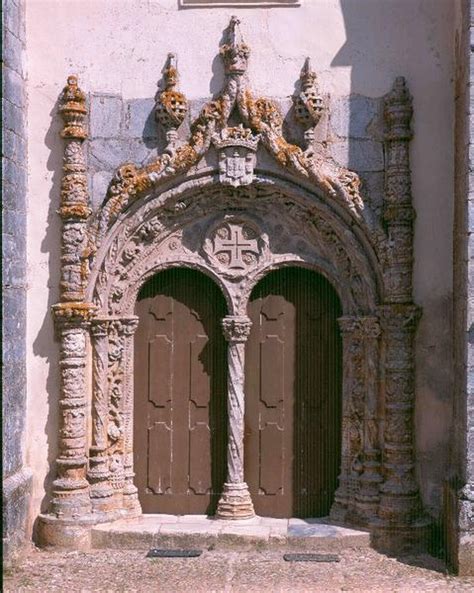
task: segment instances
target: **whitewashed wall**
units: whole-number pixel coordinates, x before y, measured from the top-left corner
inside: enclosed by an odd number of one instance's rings
[[[417,347],[417,419],[419,467],[425,503],[437,513],[441,499],[440,485],[448,459],[452,381],[451,348],[453,164],[453,58],[455,1],[443,0],[301,0],[301,6],[288,8],[220,8],[178,9],[178,0],[27,0],[27,57],[29,108],[28,329],[28,423],[27,462],[34,472],[32,520],[46,504],[45,491],[53,477],[48,468],[56,455],[58,380],[58,355],[49,307],[58,299],[59,221],[55,213],[58,206],[62,143],[57,136],[61,124],[55,116],[57,98],[69,73],[79,74],[81,87],[87,92],[108,93],[129,99],[154,97],[167,52],[178,53],[182,90],[191,99],[206,98],[218,90],[224,75],[217,52],[222,33],[234,12],[241,18],[243,34],[252,49],[249,73],[257,94],[283,98],[292,94],[305,56],[311,56],[323,90],[337,99],[356,94],[377,98],[387,92],[396,76],[405,75],[414,98],[414,139],[412,146],[413,192],[417,213],[415,245],[415,299],[424,309]],[[348,142],[341,157],[351,161],[351,146]],[[347,135],[351,134],[351,112],[346,109]]]

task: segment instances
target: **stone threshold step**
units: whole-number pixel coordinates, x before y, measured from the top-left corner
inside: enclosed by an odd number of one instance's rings
[[[229,548],[256,548],[261,549],[277,547],[300,550],[316,550],[334,552],[349,548],[366,548],[370,546],[370,535],[368,531],[351,529],[332,524],[328,519],[278,519],[262,517],[235,521],[227,521],[199,515],[174,516],[170,515],[144,515],[138,518],[123,520],[97,525],[91,529],[92,548],[134,549],[167,548],[199,548],[206,549]]]

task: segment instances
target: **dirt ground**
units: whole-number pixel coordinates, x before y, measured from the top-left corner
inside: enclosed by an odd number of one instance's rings
[[[346,550],[339,554],[340,563],[292,563],[284,561],[281,551],[246,552],[228,551],[204,551],[201,557],[190,559],[147,559],[144,551],[116,550],[96,550],[92,552],[59,552],[34,549],[19,567],[4,571],[3,591],[19,593],[28,592],[54,593],[59,592],[75,593],[104,592],[142,593],[151,592],[291,592],[310,591],[320,592],[343,591],[383,592],[474,591],[474,578],[461,578],[447,575],[439,561],[426,555],[399,560],[387,557],[372,550]]]

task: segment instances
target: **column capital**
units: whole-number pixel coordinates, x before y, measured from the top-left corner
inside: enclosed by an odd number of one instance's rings
[[[126,317],[119,319],[122,329],[122,333],[126,336],[132,336],[135,332],[138,326],[139,320],[138,316],[129,316],[131,317]]]
[[[338,318],[338,321],[342,334],[352,334],[359,338],[378,338],[381,332],[380,326],[379,317],[374,315],[375,316],[346,316]]]
[[[252,325],[252,322],[248,316],[227,316],[222,319],[222,327],[225,338],[228,342],[241,343],[246,342],[249,336]]]
[[[381,324],[383,330],[388,331],[404,331],[413,332],[415,331],[422,312],[421,308],[414,304],[387,304],[378,307],[378,312]]]
[[[52,306],[52,311],[55,319],[58,324],[65,323],[69,323],[75,325],[80,325],[88,323],[96,316],[97,307],[91,303],[81,302],[61,302]]]

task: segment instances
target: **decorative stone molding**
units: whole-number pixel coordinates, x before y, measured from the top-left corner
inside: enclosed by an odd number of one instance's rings
[[[186,97],[177,90],[177,86],[179,78],[177,66],[177,59],[175,54],[169,53],[167,63],[164,73],[164,90],[158,94],[155,109],[155,115],[157,120],[166,131],[167,145],[165,152],[172,156],[177,146],[177,130],[183,122],[188,111],[188,103]]]
[[[85,122],[87,114],[85,95],[78,86],[77,76],[70,76],[60,98],[60,104],[59,111],[64,121],[64,127],[60,133],[66,143],[64,156],[63,173],[61,184],[61,203],[58,212],[63,220],[61,267],[61,280],[60,284],[62,301],[79,301],[83,299],[88,276],[88,258],[87,247],[88,243],[87,228],[87,220],[92,212],[89,206],[87,173],[82,144],[87,137]]]
[[[206,105],[191,126],[191,135],[189,140],[170,154],[166,153],[141,169],[131,164],[124,164],[117,172],[109,187],[107,201],[98,214],[93,233],[95,244],[91,246],[91,250],[96,248],[107,231],[120,213],[143,192],[152,190],[164,181],[190,170],[208,150],[214,137],[221,135],[227,126],[231,112],[236,108],[244,126],[253,134],[261,137],[261,143],[283,168],[292,174],[309,182],[320,191],[348,207],[353,216],[360,219],[363,202],[359,192],[360,183],[356,174],[338,166],[325,155],[306,153],[299,147],[288,142],[283,135],[283,119],[276,105],[268,99],[254,97],[249,87],[246,75],[250,49],[244,42],[239,27],[239,20],[232,16],[227,33],[227,40],[219,49],[224,62],[226,77],[224,87],[218,96]],[[306,108],[316,109],[316,99],[308,87],[306,91]],[[221,175],[226,182],[238,178],[229,176],[228,154]],[[158,99],[160,117],[166,112],[167,126],[171,117],[168,112],[172,108],[165,109]],[[235,160],[233,166],[237,172],[243,166]],[[174,86],[176,78],[173,71],[173,76],[169,76],[170,84]],[[305,80],[312,78],[308,70]],[[184,98],[176,102],[184,106]],[[250,180],[242,174],[239,179]]]
[[[305,129],[305,134],[306,152],[311,151],[314,139],[314,130],[324,112],[323,99],[319,94],[316,83],[317,77],[316,73],[312,70],[310,58],[307,57],[300,75],[300,80],[301,88],[300,93],[293,97],[293,101],[295,110],[295,119],[302,124]]]
[[[419,308],[414,305],[385,305],[379,308],[381,322],[384,333],[385,357],[385,420],[384,443],[384,470],[386,479],[382,487],[382,494],[380,508],[380,517],[392,523],[409,524],[420,515],[420,504],[417,485],[414,473],[415,465],[413,435],[414,387],[414,335],[420,314]]]
[[[218,517],[226,519],[238,519],[249,518],[255,515],[247,485],[244,480],[244,442],[244,415],[245,405],[244,388],[245,366],[245,344],[250,334],[252,323],[248,317],[242,316],[228,316],[221,321],[225,338],[228,343],[228,427],[227,477],[222,497],[219,501],[217,512]]]
[[[339,484],[331,514],[334,519],[341,521],[349,520],[353,522],[365,524],[377,514],[380,497],[379,490],[383,480],[380,469],[380,447],[378,406],[380,397],[379,356],[379,339],[381,332],[378,316],[362,316],[360,317],[343,317],[339,319],[343,342],[344,373],[343,378],[343,403],[342,460]]]
[[[60,518],[77,518],[89,512],[91,507],[88,482],[86,478],[87,459],[86,440],[86,379],[85,375],[86,359],[86,335],[90,322],[83,314],[85,309],[81,308],[78,316],[64,316],[63,312],[72,310],[58,306],[54,309],[60,313],[56,316],[57,328],[61,345],[60,368],[61,391],[60,404],[59,452],[56,460],[57,476],[53,483],[53,497],[51,508],[53,514]]]
[[[268,239],[255,223],[247,219],[229,216],[221,220],[207,232],[203,245],[203,251],[209,263],[217,269],[221,274],[230,279],[239,279],[259,264],[266,254]]]
[[[403,77],[398,77],[395,82],[392,91],[385,97],[385,119],[387,124],[386,143],[387,164],[386,171],[386,197],[383,216],[387,227],[388,238],[384,254],[384,263],[385,297],[387,302],[409,303],[412,299],[413,251],[413,224],[415,216],[412,204],[409,156],[409,142],[412,137],[410,125],[413,111],[412,106],[412,100]]]
[[[222,184],[226,184],[236,187],[243,185],[250,185],[254,179],[254,170],[256,163],[256,152],[260,136],[254,136],[250,130],[241,126],[224,128],[219,135],[212,136],[212,142],[219,152],[219,179]]]

